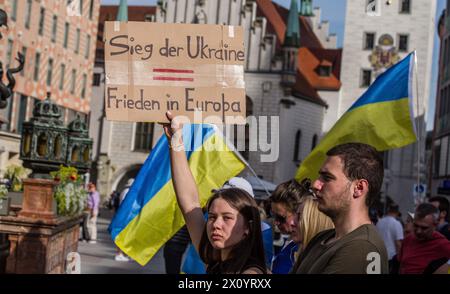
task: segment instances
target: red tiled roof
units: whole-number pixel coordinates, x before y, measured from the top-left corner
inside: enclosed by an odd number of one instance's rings
[[[330,61],[326,60],[321,60],[320,62],[320,66],[326,66],[331,67],[332,65],[332,63]]]
[[[299,15],[300,31],[300,46],[298,58],[298,69],[297,82],[294,88],[294,92],[305,98],[310,98],[319,104],[326,105],[317,92],[319,90],[339,90],[341,85],[340,80],[340,73],[342,49],[325,49],[318,38],[315,34],[307,18]],[[287,19],[289,10],[269,0],[256,0],[258,7],[258,15],[266,17],[267,21],[267,32],[277,35],[277,50],[280,50],[284,40],[286,28],[285,22]],[[320,77],[316,69],[320,65],[332,65],[332,72],[330,77]]]
[[[286,30],[286,26],[285,22],[287,19],[289,11],[285,8],[275,3],[270,0],[256,0],[258,10],[257,11],[258,16],[262,16],[266,17],[267,21],[267,32],[276,35],[278,41],[277,44],[277,49],[280,49],[282,44],[284,43],[285,34]],[[314,33],[310,25],[305,17],[301,16],[299,17],[300,27],[300,45],[315,48],[324,48],[320,42],[320,41]]]
[[[256,0],[258,10],[257,12],[258,16],[265,16],[268,22],[267,25],[267,29],[269,33],[275,34],[277,37],[278,43],[281,44],[284,42],[286,27],[285,22],[277,11],[274,3],[270,0]]]
[[[128,6],[128,21],[144,21],[146,15],[156,15],[156,6]],[[102,5],[100,8],[99,22],[103,22],[107,20],[111,21],[115,20],[117,15],[118,9],[118,5]]]
[[[314,48],[310,50],[321,60],[326,60],[332,64],[333,68],[332,72],[335,77],[339,80],[340,80],[340,73],[342,57],[342,49],[322,49]]]
[[[318,94],[316,89],[309,83],[305,76],[302,72],[298,72],[296,80],[296,84],[294,86],[293,91],[293,95],[297,97],[300,97],[307,100],[320,105],[327,106],[326,102],[323,101]]]
[[[299,48],[298,63],[298,71],[303,74],[306,80],[317,90],[339,90],[341,85],[338,74],[336,77],[336,68],[340,67],[340,49],[322,49],[303,47]],[[332,65],[332,71],[330,77],[323,77],[318,75],[317,68],[323,63]],[[334,62],[339,63],[333,66]]]
[[[97,40],[96,45],[96,49],[103,51],[104,45],[103,41],[104,21],[114,21],[116,18],[118,10],[118,5],[101,5],[100,9]],[[144,21],[147,15],[156,15],[156,6],[128,6],[128,21]]]
[[[323,48],[323,46],[318,38],[313,31],[313,30],[310,25],[306,18],[302,16],[300,16],[300,29],[301,27],[300,34],[300,46],[303,46],[311,48]]]

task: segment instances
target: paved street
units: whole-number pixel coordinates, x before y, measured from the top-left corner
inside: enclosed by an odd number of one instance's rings
[[[98,229],[98,240],[96,244],[91,244],[84,242],[80,242],[78,251],[81,256],[81,273],[84,274],[164,274],[165,270],[162,250],[158,252],[155,256],[147,265],[143,267],[131,259],[127,262],[113,260],[116,252],[116,248],[107,230],[109,224],[112,217],[112,211],[104,209],[101,210],[97,225]]]

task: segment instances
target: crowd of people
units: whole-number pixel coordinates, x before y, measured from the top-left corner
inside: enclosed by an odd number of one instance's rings
[[[304,179],[301,183],[293,179],[279,184],[266,201],[255,201],[252,186],[243,178],[235,177],[213,192],[205,207],[201,207],[197,188],[183,148],[182,125],[168,113],[169,124],[164,124],[164,130],[169,142],[172,178],[178,204],[186,223],[164,246],[165,272],[173,274],[182,272],[190,274],[208,273],[261,274],[414,274],[449,273],[450,253],[449,201],[444,197],[434,197],[416,207],[415,211],[407,214],[405,224],[401,218],[399,206],[391,202],[379,216],[373,208],[380,191],[383,179],[383,161],[375,148],[366,144],[358,143],[341,144],[330,149],[315,181]],[[92,227],[98,213],[98,204],[95,200],[95,185],[90,185],[89,208],[87,223]],[[111,198],[111,205],[117,210],[132,183],[132,178],[123,191]],[[118,249],[115,259],[119,261],[127,261],[128,257]],[[273,242],[277,232],[286,238]],[[90,239],[95,241],[95,229],[89,229],[93,234]],[[279,248],[273,245],[280,241]]]
[[[183,148],[182,125],[168,113],[169,124],[164,124],[164,130],[169,142],[172,179],[178,203],[186,223],[186,228],[192,243],[205,267],[205,273],[262,274],[272,273],[317,274],[330,274],[447,273],[449,268],[450,250],[448,215],[448,201],[444,197],[430,198],[429,202],[418,205],[414,213],[408,214],[409,220],[404,226],[397,220],[399,208],[392,204],[384,217],[377,221],[370,218],[369,209],[379,195],[383,179],[383,162],[376,149],[366,144],[358,143],[341,144],[330,149],[315,181],[305,180],[300,183],[293,179],[279,185],[270,197],[270,213],[262,212],[251,193],[237,185],[224,187],[214,191],[206,206],[206,218],[199,201],[199,194]],[[271,224],[283,234],[289,236],[282,248],[273,257],[271,262],[267,263],[261,223]],[[180,272],[182,254],[178,253],[177,267],[170,269],[173,273]],[[266,214],[270,216],[267,220],[261,220]],[[168,250],[164,257],[171,256]],[[186,246],[190,241],[185,237]]]

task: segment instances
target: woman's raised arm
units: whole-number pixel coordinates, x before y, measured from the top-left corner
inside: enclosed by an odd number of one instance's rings
[[[169,123],[163,125],[165,133],[169,142],[171,165],[172,180],[176,195],[177,201],[186,223],[192,241],[196,249],[199,250],[199,245],[203,232],[205,224],[205,220],[202,211],[199,200],[199,195],[196,183],[188,164],[186,153],[184,148],[182,132],[183,128],[183,123],[169,112],[166,113]]]

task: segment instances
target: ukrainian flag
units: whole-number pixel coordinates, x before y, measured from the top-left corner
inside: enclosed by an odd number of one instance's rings
[[[142,265],[146,264],[166,241],[170,239],[185,223],[177,204],[171,178],[169,151],[167,138],[163,135],[145,162],[109,227],[109,231],[116,245],[125,253]],[[216,126],[210,125],[185,125],[183,129],[183,136],[188,162],[198,187],[200,202],[203,208],[211,194],[212,189],[222,186],[225,181],[240,173],[245,167],[244,162],[238,154],[230,148]]]
[[[373,146],[379,151],[402,147],[416,141],[416,135],[413,117],[412,98],[412,75],[415,62],[415,52],[413,52],[379,76],[367,90],[346,112],[305,159],[298,170],[295,177],[299,181],[307,177],[315,180],[318,176],[318,171],[325,160],[327,151],[338,144],[353,142],[365,143]]]

